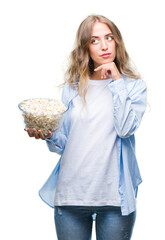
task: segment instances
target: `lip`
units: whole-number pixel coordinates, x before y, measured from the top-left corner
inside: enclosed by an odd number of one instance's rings
[[[100,56],[104,58],[108,58],[111,54],[112,53],[107,53],[100,55]]]

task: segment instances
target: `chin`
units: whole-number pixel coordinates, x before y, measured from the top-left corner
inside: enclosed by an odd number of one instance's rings
[[[100,60],[99,58],[99,60],[94,62],[94,64],[95,68],[103,64],[105,64],[110,63],[114,61],[114,59],[110,58],[106,59],[104,59]]]
[[[101,61],[99,65],[100,65],[113,62],[113,60],[111,59],[106,59],[102,61]]]

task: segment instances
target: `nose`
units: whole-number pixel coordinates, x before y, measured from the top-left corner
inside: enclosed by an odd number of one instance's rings
[[[101,49],[104,51],[108,49],[107,43],[106,43],[105,39],[102,39],[101,42]]]

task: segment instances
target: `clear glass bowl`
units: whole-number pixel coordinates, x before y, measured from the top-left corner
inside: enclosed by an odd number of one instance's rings
[[[21,110],[24,121],[25,126],[26,130],[28,127],[32,132],[34,127],[38,130],[40,130],[46,135],[49,131],[54,132],[60,129],[62,122],[66,112],[68,111],[68,107],[62,103],[62,101],[46,98],[31,98],[33,99],[28,99],[23,101],[18,104],[19,109]],[[54,108],[56,108],[56,103],[57,105],[57,109],[59,113],[53,114],[52,107],[51,109],[51,104],[54,104]],[[38,100],[39,104],[41,102],[40,106],[35,105],[35,101],[36,103]],[[43,107],[43,112],[41,115],[41,111]],[[42,104],[44,101],[44,107]],[[49,111],[50,113],[47,112]]]

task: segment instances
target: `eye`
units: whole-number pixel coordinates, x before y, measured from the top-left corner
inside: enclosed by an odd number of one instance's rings
[[[109,41],[113,40],[113,37],[111,36],[107,36],[107,40],[109,40]]]
[[[92,39],[91,42],[93,44],[97,44],[98,43],[98,39]]]

